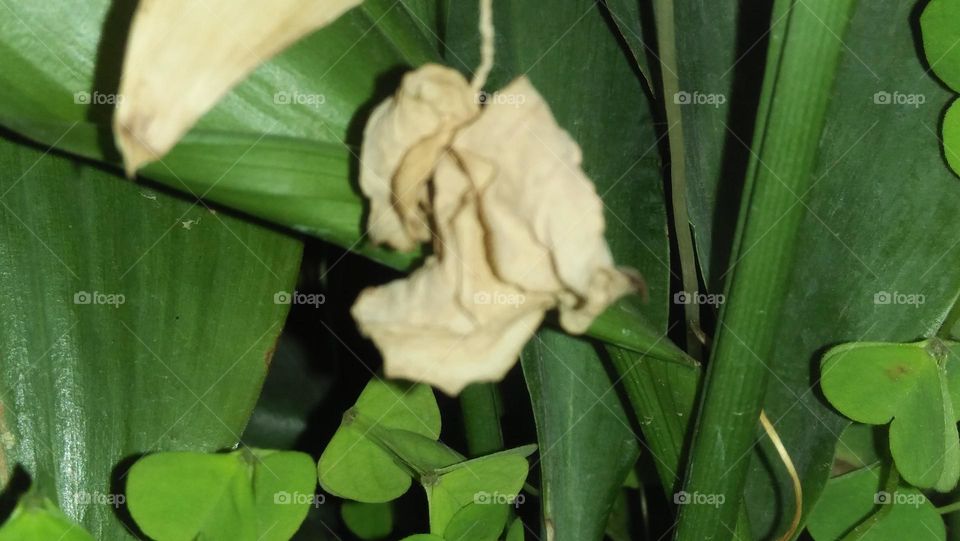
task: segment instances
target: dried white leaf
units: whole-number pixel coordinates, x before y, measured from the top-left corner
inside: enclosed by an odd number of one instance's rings
[[[120,89],[121,100],[115,113],[114,133],[129,175],[145,164],[163,157],[197,121],[233,87],[256,67],[308,33],[329,23],[363,0],[201,0],[141,0],[133,19],[125,57]]]
[[[457,128],[478,114],[479,108],[468,83],[458,71],[436,65],[428,65],[406,75],[396,96],[386,100],[375,109],[365,129],[359,187],[371,202],[368,231],[372,240],[407,252],[420,243],[430,241],[431,235],[425,208],[429,206],[427,184],[439,158],[449,144]]]
[[[438,229],[433,235],[435,254],[408,278],[362,292],[352,311],[363,333],[371,337],[383,355],[386,375],[429,383],[452,395],[471,382],[498,380],[515,364],[520,351],[542,321],[546,311],[558,306],[564,329],[579,334],[615,299],[637,288],[637,277],[616,268],[604,237],[603,204],[580,167],[581,149],[556,123],[546,103],[524,77],[519,79],[498,94],[514,98],[497,100],[469,120],[437,111],[470,112],[452,107],[468,98],[465,81],[451,76],[445,68],[425,67],[408,76],[400,93],[378,111],[368,125],[366,137],[376,144],[364,146],[363,169],[378,172],[378,177],[369,177],[364,192],[386,226],[377,226],[376,238],[401,248],[429,238],[431,232],[409,227],[410,215],[424,225],[431,219]],[[414,198],[396,197],[397,181],[412,155],[418,157],[410,185],[421,189]],[[419,88],[442,88],[442,97],[410,90],[408,80]],[[426,188],[432,171],[432,191]]]

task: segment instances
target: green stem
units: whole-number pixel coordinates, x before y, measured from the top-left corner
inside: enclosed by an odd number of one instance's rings
[[[686,174],[682,115],[680,105],[674,97],[680,91],[676,58],[677,52],[674,25],[674,13],[673,0],[657,0],[654,5],[663,88],[662,100],[667,118],[674,224],[681,267],[682,288],[689,295],[695,295],[699,288],[694,250],[686,200]],[[702,349],[699,305],[693,301],[683,305],[687,335],[687,352],[695,359],[700,359]]]
[[[836,71],[843,49],[842,38],[855,0],[804,0],[802,5],[794,5],[794,0],[778,0],[774,6],[768,60],[751,160],[744,192],[732,261],[738,261],[727,282],[727,303],[723,306],[693,440],[685,488],[687,492],[722,496],[720,507],[689,505],[681,507],[677,540],[730,539],[736,524],[770,368],[775,361],[771,356],[793,263],[795,239],[807,209],[800,198],[811,184]]]
[[[474,457],[485,455],[503,449],[503,439],[500,422],[499,401],[498,390],[495,384],[473,384],[464,389],[460,396],[460,400],[469,456]]]

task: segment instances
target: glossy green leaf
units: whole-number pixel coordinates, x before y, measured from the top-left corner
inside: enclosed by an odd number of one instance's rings
[[[498,541],[505,528],[509,513],[509,506],[504,504],[494,505],[479,503],[470,503],[453,514],[442,536],[449,541],[461,540],[480,541]]]
[[[175,452],[150,455],[138,461],[130,470],[126,490],[131,515],[143,531],[158,541],[189,541],[197,538],[286,541],[296,532],[315,500],[314,491],[316,485],[312,458],[301,453],[243,449],[229,454],[205,454],[185,452]]]
[[[34,496],[27,494],[17,505],[8,519],[0,527],[0,541],[42,541],[46,540],[69,541],[94,541],[93,537],[79,525],[71,521],[49,500],[34,500]]]
[[[341,506],[341,516],[345,524],[353,534],[361,539],[381,539],[387,537],[393,529],[393,506],[389,503],[366,503],[350,501],[344,501]]]
[[[833,541],[839,539],[856,539],[860,541],[896,541],[912,539],[946,540],[946,534],[943,521],[930,501],[919,491],[913,488],[901,486],[891,493],[884,489],[883,475],[878,467],[860,469],[832,479],[828,482],[823,494],[809,518],[808,529],[815,541]],[[874,515],[878,515],[876,522],[864,526],[862,534],[854,533],[854,529]]]
[[[434,533],[444,533],[454,516],[463,508],[471,504],[486,506],[519,505],[525,500],[519,493],[526,479],[529,466],[523,454],[507,451],[469,460],[438,471],[421,479],[427,495],[430,519],[430,530]]]
[[[379,428],[405,430],[436,441],[439,436],[441,423],[439,411],[432,389],[428,386],[388,382],[375,378],[364,389],[353,408],[344,414],[344,419],[320,458],[318,465],[320,483],[326,492],[348,499],[369,503],[387,502],[404,494],[410,488],[412,471],[404,468],[390,451],[372,438],[371,432]]]
[[[957,430],[957,422],[960,418],[949,392],[946,363],[960,362],[947,357],[942,343],[935,341],[911,344],[855,343],[832,348],[825,356],[822,367],[821,382],[825,396],[840,412],[856,421],[871,424],[889,424],[890,451],[903,478],[910,483],[921,488],[935,488],[942,492],[952,490],[960,477],[960,435]]]
[[[288,307],[274,302],[276,292],[292,290],[300,259],[300,242],[269,229],[236,218],[41,151],[0,140],[0,288],[0,400],[3,404],[0,426],[5,444],[2,465],[4,476],[18,463],[30,474],[40,495],[47,497],[99,539],[126,539],[129,535],[112,506],[102,503],[115,495],[133,455],[166,450],[217,450],[235,445],[253,407]]]

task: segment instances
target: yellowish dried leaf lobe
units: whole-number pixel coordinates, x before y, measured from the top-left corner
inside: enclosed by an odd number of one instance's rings
[[[256,67],[308,33],[331,22],[363,0],[141,0],[133,19],[125,57],[120,88],[121,99],[115,115],[114,133],[129,176],[145,164],[163,157],[191,127],[233,87]]]
[[[604,238],[603,203],[580,167],[582,152],[570,136],[557,125],[548,106],[525,77],[516,80],[480,111],[464,78],[446,68],[427,66],[407,76],[399,93],[379,108],[368,125],[363,153],[364,193],[371,198],[370,232],[374,239],[404,250],[429,239],[435,252],[412,276],[363,292],[352,310],[362,332],[371,338],[383,354],[386,375],[430,383],[451,395],[472,382],[500,380],[516,362],[520,351],[551,308],[559,308],[561,324],[568,332],[581,333],[613,301],[640,285],[634,273],[617,270]],[[401,186],[417,191],[415,197],[396,193]]]

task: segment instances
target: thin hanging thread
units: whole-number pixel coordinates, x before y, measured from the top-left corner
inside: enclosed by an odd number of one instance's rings
[[[481,91],[486,82],[494,63],[494,30],[492,8],[492,0],[480,0],[480,21],[479,28],[481,40],[481,62],[474,75],[471,85],[472,89],[477,92]]]
[[[791,478],[794,490],[795,506],[794,516],[789,529],[779,540],[786,541],[792,539],[799,527],[802,516],[802,486],[799,477],[792,460],[777,432],[764,411],[760,411],[760,421],[763,427],[776,449],[782,462]]]

